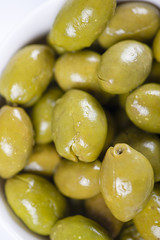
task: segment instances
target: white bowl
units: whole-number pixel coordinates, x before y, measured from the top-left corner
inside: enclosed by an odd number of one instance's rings
[[[11,57],[17,50],[28,43],[33,41],[38,38],[45,35],[50,29],[56,16],[62,5],[66,0],[45,0],[44,4],[43,4],[29,15],[25,20],[21,22],[0,46],[0,75],[4,68]],[[0,239],[5,240],[41,240],[50,239],[47,237],[42,237],[33,233],[27,229],[23,223],[17,218],[7,204],[6,201],[3,188],[3,180],[0,180],[0,235],[1,233]],[[160,7],[160,0],[146,0],[146,2],[151,2]],[[119,0],[122,1],[128,1],[126,0]],[[137,0],[135,1],[141,1]]]

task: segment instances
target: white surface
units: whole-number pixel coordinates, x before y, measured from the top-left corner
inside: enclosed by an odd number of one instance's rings
[[[0,73],[1,73],[7,62],[16,50],[17,50],[21,47],[37,37],[38,37],[48,32],[52,25],[54,19],[60,8],[65,0],[5,0],[0,0],[0,64]],[[44,238],[33,234],[29,231],[24,226],[14,215],[7,205],[4,196],[2,186],[4,182],[0,181],[0,239],[5,240],[41,240],[46,238]],[[151,0],[155,3],[160,7],[160,0]]]

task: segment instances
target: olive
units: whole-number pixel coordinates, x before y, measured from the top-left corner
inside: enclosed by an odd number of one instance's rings
[[[123,143],[124,144],[117,144],[113,147],[110,147],[107,151],[104,160],[103,159],[100,175],[100,179],[101,191],[104,198],[105,202],[115,217],[122,222],[126,222],[132,219],[137,213],[141,211],[149,199],[153,188],[154,182],[154,175],[153,170],[150,163],[144,155],[132,148],[128,145]]]

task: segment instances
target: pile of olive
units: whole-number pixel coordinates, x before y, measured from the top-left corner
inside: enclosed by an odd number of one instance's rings
[[[8,203],[15,213],[31,231],[41,235],[50,235],[50,240],[107,240],[116,238],[120,240],[160,240],[160,182],[160,132],[160,12],[156,7],[148,3],[136,2],[124,3],[116,6],[116,0],[69,0],[64,6],[59,13],[48,36],[46,44],[39,44],[29,45],[18,51],[9,62],[0,78],[0,93],[4,99],[0,112],[0,176],[5,179],[5,192]]]

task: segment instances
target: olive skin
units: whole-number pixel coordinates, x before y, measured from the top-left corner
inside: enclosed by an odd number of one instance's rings
[[[50,239],[53,240],[73,240],[77,239],[96,240],[111,240],[108,235],[106,231],[100,225],[93,221],[87,218],[80,215],[76,215],[76,216],[65,218],[57,222],[52,229],[50,236]]]
[[[160,181],[160,141],[158,137],[156,135],[145,132],[133,126],[131,126],[124,130],[115,138],[114,143],[114,144],[119,143],[125,143],[129,145],[136,150],[143,154],[150,162],[152,166],[154,172],[155,182],[156,182]]]
[[[145,131],[153,133],[160,133],[160,123],[159,119],[160,113],[160,107],[158,103],[159,103],[160,99],[160,84],[152,83],[147,83],[149,84],[145,84],[134,91],[127,97],[125,109],[127,114],[129,118],[136,126]]]
[[[97,159],[104,145],[106,139],[107,133],[107,121],[106,116],[101,106],[94,97],[87,93],[83,91],[79,90],[69,90],[57,101],[56,105],[53,110],[52,121],[52,138],[55,144],[57,152],[66,159],[74,161],[78,161],[91,162]]]
[[[67,203],[65,199],[58,191],[49,181],[44,178],[31,174],[21,174],[7,180],[5,184],[5,192],[7,200],[10,206],[15,213],[24,223],[30,230],[41,235],[49,235],[53,226],[58,219],[65,217],[68,210],[67,207]]]
[[[99,42],[102,47],[107,48],[120,41],[129,39],[141,41],[146,41],[152,39],[158,29],[160,23],[159,19],[160,17],[159,10],[154,6],[148,3],[136,2],[128,2],[117,6],[115,13],[115,14],[107,25],[105,29],[98,39]]]
[[[85,200],[84,204],[85,206],[85,212],[87,216],[88,217],[97,222],[106,229],[111,237],[113,238],[117,237],[123,225],[123,223],[121,222],[113,216],[106,204],[105,203],[101,193],[91,198]]]
[[[101,191],[105,202],[115,217],[122,222],[126,222],[132,219],[137,213],[141,211],[149,199],[151,193],[153,188],[154,182],[154,175],[153,170],[149,161],[139,152],[132,148],[126,144],[117,144],[113,147],[110,147],[107,152],[103,161],[100,174],[100,179]]]
[[[160,30],[159,30],[154,39],[153,44],[153,54],[155,58],[157,61],[158,62],[160,62]]]
[[[146,240],[156,240],[160,239],[160,198],[160,185],[159,183],[155,185],[155,186],[150,199],[148,203],[144,209],[134,218],[134,222],[138,230],[142,237]]]
[[[10,60],[3,72],[0,78],[0,92],[2,96],[6,98],[7,101],[27,106],[33,105],[40,97],[44,91],[47,87],[53,76],[54,56],[52,49],[44,45],[40,45],[29,45],[18,51]]]
[[[30,156],[34,142],[33,134],[34,136],[32,124],[28,116],[25,111],[21,108],[17,107],[11,107],[6,105],[0,109],[0,176],[3,178],[9,178],[11,177],[23,169],[27,163],[28,157]]]
[[[101,90],[100,86],[99,86],[97,74],[98,67],[100,63],[101,57],[101,55],[93,51],[87,50],[82,50],[84,51],[80,51],[72,53],[66,53],[57,59],[55,66],[55,75],[57,82],[61,88],[65,91],[72,89],[79,89],[90,92],[91,93],[103,104],[105,104],[110,98],[114,96]]]
[[[132,90],[137,87],[145,81],[149,74],[151,70],[152,64],[152,53],[149,47],[142,43],[132,40],[126,40],[118,43],[114,45],[110,48],[102,55],[101,62],[98,69],[98,76],[100,87],[105,91],[112,94],[121,94],[126,93]]]
[[[135,226],[131,220],[128,224],[127,222],[126,225],[121,232],[119,237],[118,240],[144,240],[141,236],[139,232],[137,230]]]
[[[96,195],[100,192],[99,179],[99,175],[101,166],[101,162],[97,160],[91,163],[79,162],[75,163],[67,160],[63,160],[59,165],[54,175],[54,180],[56,185],[62,194],[68,197],[76,199],[86,199],[92,197]]]
[[[34,129],[35,129],[35,139],[36,143],[40,144],[44,144],[48,143],[52,141],[51,132],[51,126],[52,112],[54,107],[56,103],[56,100],[61,97],[63,93],[62,90],[56,87],[52,88],[50,88],[37,102],[32,108],[31,113],[31,117]]]
[[[85,51],[81,51],[73,53],[67,53],[63,55],[56,61],[55,68],[55,76],[58,83],[61,88],[65,91],[66,91],[73,88],[77,88],[82,90],[91,91],[100,91],[100,87],[99,86],[97,76],[97,69],[100,62],[101,56],[97,53],[92,51],[86,50]]]
[[[55,46],[63,48],[68,51],[72,51],[79,50],[85,47],[89,47],[96,39],[99,35],[104,29],[108,21],[112,16],[114,12],[116,5],[116,0],[99,0],[98,2],[94,0],[71,0],[66,2],[57,16],[48,37],[50,43],[54,48],[54,44]]]
[[[51,177],[55,171],[56,167],[57,167],[61,160],[60,156],[58,154],[55,149],[55,147],[51,144],[41,144],[39,145],[35,145],[35,146],[32,153],[29,158],[24,170],[26,172],[36,173],[37,174]]]

